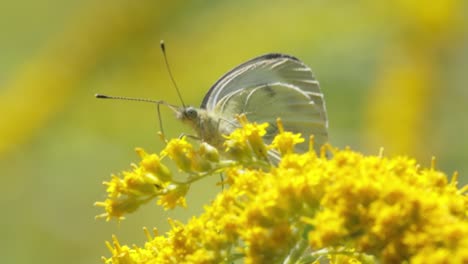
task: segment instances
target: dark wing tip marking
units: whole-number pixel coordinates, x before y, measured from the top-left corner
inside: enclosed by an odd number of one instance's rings
[[[269,53],[255,58],[251,60],[251,61],[263,59],[273,59],[282,58],[286,58],[300,62],[301,61],[297,58],[291,55],[280,53]]]
[[[280,58],[285,58],[289,59],[302,63],[299,59],[291,55],[289,55],[281,53],[269,53],[254,58],[243,63],[234,68],[223,75],[213,84],[206,94],[201,104],[201,108],[206,109],[206,104],[208,103],[208,99],[213,91],[213,88],[217,86],[219,82],[229,75],[233,72],[245,66],[245,65],[254,63],[258,61],[264,60],[268,60]]]

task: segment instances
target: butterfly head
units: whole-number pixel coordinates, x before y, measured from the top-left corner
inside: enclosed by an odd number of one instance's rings
[[[220,126],[220,120],[214,115],[207,112],[206,109],[188,106],[177,108],[176,113],[177,118],[194,129],[197,134],[197,137],[205,141],[214,146],[221,146],[224,139],[221,134],[223,132],[219,130]]]
[[[183,107],[177,110],[177,118],[183,120],[192,121],[197,119],[198,117],[198,111],[196,108],[190,106],[186,107]]]
[[[205,119],[205,112],[201,109],[190,106],[181,106],[183,107],[172,108],[176,114],[177,119],[178,119],[187,124],[188,124],[193,127],[197,130],[200,125],[201,120]]]

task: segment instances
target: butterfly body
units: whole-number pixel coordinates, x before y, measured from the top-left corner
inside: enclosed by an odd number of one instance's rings
[[[224,140],[223,135],[228,135],[239,126],[235,116],[244,113],[249,121],[259,123],[269,122],[269,127],[264,138],[269,144],[277,132],[276,121],[278,117],[282,120],[285,130],[301,134],[305,139],[314,134],[316,150],[328,140],[328,122],[324,99],[318,83],[309,67],[293,56],[275,53],[271,53],[250,60],[229,71],[212,86],[204,98],[200,108],[188,107],[183,107],[176,110],[177,117],[185,123],[189,124],[197,133],[201,140],[205,141],[217,147],[221,147]],[[308,144],[304,143],[298,146],[298,150],[303,151],[307,150]]]

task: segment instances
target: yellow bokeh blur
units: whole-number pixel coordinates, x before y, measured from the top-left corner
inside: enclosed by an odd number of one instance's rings
[[[165,40],[169,61],[185,102],[197,107],[210,86],[226,71],[255,56],[270,52],[280,52],[294,55],[311,67],[321,84],[328,110],[331,144],[340,147],[349,146],[366,154],[378,152],[383,146],[386,155],[410,155],[428,166],[433,155],[437,157],[437,167],[449,174],[458,169],[461,182],[468,183],[468,140],[463,137],[468,131],[465,115],[468,111],[467,69],[468,65],[468,4],[464,0],[434,1],[411,0],[385,1],[204,1],[133,1],[129,0],[93,1],[22,0],[0,2],[0,166],[4,187],[0,196],[4,212],[0,221],[3,238],[0,245],[3,263],[86,263],[99,261],[101,255],[109,255],[103,243],[116,233],[123,243],[144,242],[144,232],[134,232],[140,226],[167,228],[167,217],[182,219],[199,212],[218,190],[215,186],[195,186],[188,198],[189,209],[164,212],[150,204],[118,225],[93,219],[101,211],[92,204],[105,195],[101,182],[108,179],[110,174],[130,168],[128,163],[139,160],[132,149],[139,146],[156,153],[162,148],[155,105],[94,99],[95,93],[156,99],[181,104],[166,69],[159,45],[161,39]],[[162,109],[162,116],[166,137],[176,137],[188,130],[178,122],[168,109]]]

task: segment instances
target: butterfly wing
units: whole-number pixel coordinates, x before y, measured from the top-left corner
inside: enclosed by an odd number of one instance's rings
[[[235,115],[244,113],[250,121],[261,123],[266,122],[270,123],[269,129],[265,139],[270,142],[277,132],[276,118],[280,117],[286,130],[302,134],[306,139],[312,134],[315,136],[317,149],[328,140],[328,123],[323,95],[320,90],[318,81],[316,81],[309,67],[294,57],[282,54],[268,54],[253,59],[237,67],[226,74],[215,83],[203,100],[202,107],[215,112],[226,121],[225,125],[234,129]],[[305,151],[308,144],[304,144],[298,148]]]

